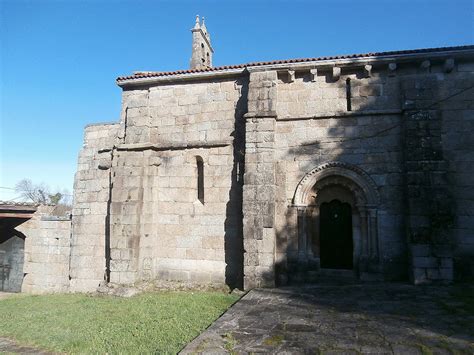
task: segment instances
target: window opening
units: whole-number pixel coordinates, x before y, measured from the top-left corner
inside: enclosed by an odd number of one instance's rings
[[[204,203],[204,166],[203,159],[197,155],[196,159],[197,169],[197,183],[198,199],[203,205]]]
[[[346,95],[347,111],[352,111],[351,102],[351,79],[349,78],[347,78],[346,83]]]

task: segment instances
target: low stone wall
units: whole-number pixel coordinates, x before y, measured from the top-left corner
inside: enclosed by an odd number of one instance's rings
[[[28,293],[44,293],[67,292],[69,288],[69,266],[71,231],[71,221],[69,217],[59,217],[48,215],[51,211],[51,206],[40,206],[34,217],[16,228],[19,231],[25,235],[24,258],[24,265],[23,269],[24,275],[21,291]]]

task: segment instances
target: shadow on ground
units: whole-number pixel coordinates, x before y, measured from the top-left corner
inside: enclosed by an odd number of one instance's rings
[[[210,353],[221,352],[250,353],[255,352],[282,353],[395,354],[474,354],[474,286],[415,286],[403,284],[358,284],[354,285],[319,285],[295,288],[263,289],[252,290],[209,328],[184,349],[182,353]]]

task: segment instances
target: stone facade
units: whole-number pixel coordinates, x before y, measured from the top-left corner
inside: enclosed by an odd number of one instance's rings
[[[471,134],[474,120],[474,47],[454,47],[438,49],[275,62],[216,68],[193,66],[202,69],[167,73],[143,72],[116,80],[123,91],[121,120],[116,123],[87,126],[75,181],[70,275],[72,291],[92,291],[104,281],[128,285],[156,280],[227,284],[232,287],[251,288],[315,280],[324,268],[321,264],[323,211],[329,202],[337,200],[350,207],[351,263],[353,276],[365,280],[398,280],[410,278],[416,283],[450,280],[473,276],[474,236],[474,181],[472,175],[474,152]]]

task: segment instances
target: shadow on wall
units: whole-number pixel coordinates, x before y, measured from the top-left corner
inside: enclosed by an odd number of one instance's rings
[[[293,194],[301,178],[316,167],[329,162],[341,162],[361,169],[373,181],[380,196],[380,205],[375,213],[378,217],[375,228],[378,232],[378,239],[372,247],[377,249],[376,253],[368,252],[367,260],[361,260],[365,272],[377,275],[376,279],[395,280],[407,280],[411,266],[408,248],[410,244],[424,243],[429,245],[438,243],[451,244],[451,224],[439,223],[455,210],[449,197],[449,187],[445,182],[435,183],[432,175],[443,173],[446,177],[446,171],[430,171],[423,173],[427,167],[425,161],[447,163],[443,157],[439,127],[435,129],[440,123],[438,102],[443,99],[438,91],[435,74],[427,73],[405,77],[381,75],[376,74],[367,79],[359,73],[345,72],[344,68],[337,85],[340,91],[346,90],[347,110],[340,110],[331,117],[312,118],[303,120],[286,119],[277,121],[275,139],[287,140],[288,148],[276,141],[276,174],[281,180],[277,181],[276,238],[276,256],[275,274],[262,275],[264,279],[285,283],[285,276],[294,272],[290,265],[307,268],[308,264],[301,265],[298,259],[301,249],[299,237],[302,227],[296,211],[291,211],[292,207],[288,208],[293,202],[288,199],[290,190]],[[306,233],[313,233],[319,226],[306,224]],[[426,112],[431,120],[418,120],[417,115]],[[402,100],[406,106],[406,99],[412,99],[413,103],[402,112]],[[346,75],[351,75],[351,86],[348,91],[347,82],[341,78]],[[421,180],[411,180],[411,176],[422,175]],[[326,76],[326,84],[332,79]],[[310,246],[313,250],[319,246],[315,245]],[[452,209],[446,213],[447,205]],[[303,82],[309,79],[303,76]],[[368,228],[371,222],[369,217]]]
[[[240,96],[236,106],[235,115],[235,126],[233,134],[234,139],[233,152],[233,163],[231,187],[229,194],[229,200],[226,206],[225,235],[225,261],[226,265],[225,276],[225,282],[230,289],[238,288],[243,289],[244,256],[243,241],[243,216],[242,212],[243,194],[243,178],[245,158],[245,120],[243,116],[247,111],[248,77],[239,79],[236,84],[241,87]]]
[[[312,282],[316,280],[318,271],[321,267],[334,268],[327,265],[321,265],[323,237],[320,233],[323,227],[320,217],[321,206],[338,201],[350,204],[352,209],[349,222],[353,243],[349,247],[353,260],[333,260],[342,265],[350,263],[359,278],[364,273],[366,278],[381,279],[383,274],[388,274],[390,279],[407,279],[407,249],[403,221],[403,144],[401,140],[401,114],[397,111],[401,104],[397,89],[399,85],[398,79],[376,74],[369,76],[361,70],[343,69],[339,80],[334,80],[330,71],[317,77],[324,90],[337,90],[337,99],[321,99],[322,108],[316,108],[316,117],[300,119],[291,116],[283,119],[279,117],[276,126],[276,140],[285,140],[288,146],[276,141],[276,193],[277,199],[275,215],[276,253],[275,274],[264,276],[270,279],[274,278],[276,285],[291,283]],[[388,231],[386,240],[373,241],[369,246],[367,230],[372,228],[368,208],[360,206],[361,196],[358,201],[352,186],[359,188],[355,182],[342,175],[325,176],[311,187],[313,200],[305,202],[306,206],[296,207],[293,198],[298,185],[303,177],[317,167],[336,161],[342,170],[347,166],[362,170],[374,187],[375,193],[381,197],[380,209],[389,210],[391,220],[378,221],[389,225],[393,229]],[[297,74],[296,79],[306,83],[311,81],[309,74]],[[283,85],[291,85],[285,76],[278,76]],[[390,261],[384,264],[384,254],[389,257]],[[341,257],[335,250],[332,256]],[[334,263],[326,258],[326,263]]]

